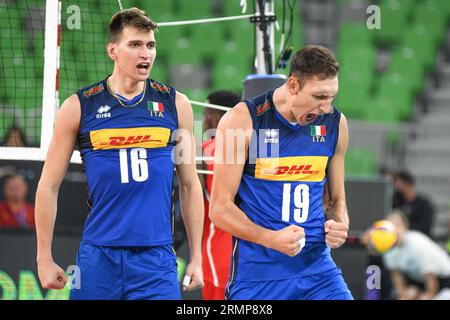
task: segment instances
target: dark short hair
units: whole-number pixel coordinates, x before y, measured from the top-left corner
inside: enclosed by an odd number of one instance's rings
[[[395,175],[395,179],[398,179],[411,186],[414,186],[415,184],[415,180],[412,174],[407,171],[403,170],[402,171],[398,171]]]
[[[27,146],[27,140],[25,135],[23,131],[19,127],[14,124],[12,126],[8,128],[6,135],[5,144],[8,142],[10,136],[15,132],[16,132],[19,134],[20,138],[21,139],[24,146]]]
[[[338,75],[340,69],[337,60],[331,50],[319,45],[307,45],[296,52],[296,53],[291,60],[290,67],[290,72],[289,76],[294,76],[299,79],[300,87],[303,87],[307,79],[311,78],[315,76],[322,80],[332,78]]]
[[[208,99],[209,103],[228,107],[232,107],[239,103],[241,99],[239,95],[235,92],[227,90],[219,90],[217,91],[211,92],[207,97],[207,101]],[[217,112],[222,115],[226,112],[225,111],[214,109]]]
[[[3,179],[3,190],[9,182],[10,181],[13,179],[17,178],[19,179],[26,184],[27,184],[26,180],[25,179],[22,175],[18,174],[7,174]]]
[[[113,15],[109,24],[109,42],[117,42],[120,35],[125,27],[129,26],[145,31],[153,31],[157,29],[157,24],[150,19],[146,12],[135,7],[129,9],[125,9]]]

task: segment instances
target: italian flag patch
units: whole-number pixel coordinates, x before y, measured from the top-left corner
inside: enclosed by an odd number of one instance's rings
[[[149,102],[148,104],[148,108],[149,110],[162,112],[164,111],[164,107],[163,103],[159,102]]]
[[[322,126],[311,126],[311,136],[326,136],[326,126],[324,125],[320,125]]]

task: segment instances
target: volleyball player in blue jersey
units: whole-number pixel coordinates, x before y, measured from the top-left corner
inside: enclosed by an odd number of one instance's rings
[[[148,78],[156,57],[156,43],[154,33],[156,26],[144,12],[136,8],[120,11],[113,16],[109,26],[110,39],[107,48],[108,55],[114,62],[114,72],[105,79],[80,90],[65,101],[58,113],[54,132],[36,195],[36,217],[38,248],[37,257],[39,278],[44,288],[63,288],[67,280],[65,273],[53,260],[51,250],[52,237],[57,205],[57,194],[75,145],[79,148],[85,169],[89,195],[89,209],[77,258],[79,287],[71,288],[71,299],[180,299],[180,288],[178,283],[176,257],[172,247],[172,225],[171,202],[172,184],[175,164],[180,187],[180,199],[190,247],[190,260],[185,273],[191,278],[188,290],[203,286],[201,251],[203,216],[203,199],[194,161],[193,114],[191,106],[186,96],[165,85]],[[183,147],[184,162],[172,157],[174,147]],[[182,138],[176,138],[175,130],[185,129]]]
[[[344,160],[348,142],[348,130],[346,117],[330,105],[338,90],[338,78],[339,66],[330,50],[320,46],[306,46],[297,52],[291,62],[290,75],[283,86],[238,104],[225,115],[220,122],[216,138],[216,149],[214,177],[211,199],[210,216],[214,225],[234,235],[231,269],[226,295],[227,299],[353,299],[339,269],[331,258],[330,249],[337,248],[345,242],[349,225],[344,188]],[[239,132],[251,132],[245,136],[244,149],[239,144]],[[323,205],[325,182],[329,190],[329,201]]]

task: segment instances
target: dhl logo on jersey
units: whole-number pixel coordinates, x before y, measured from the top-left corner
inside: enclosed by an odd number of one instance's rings
[[[295,157],[269,158],[259,158],[256,160],[255,171],[255,177],[259,179],[279,181],[298,181],[319,182],[323,180],[325,176],[325,172],[328,160],[328,157],[324,156],[299,156]]]
[[[150,148],[167,147],[170,136],[170,129],[159,127],[140,127],[138,128],[126,128],[104,129],[92,131],[90,133],[90,137],[93,150],[139,147]]]

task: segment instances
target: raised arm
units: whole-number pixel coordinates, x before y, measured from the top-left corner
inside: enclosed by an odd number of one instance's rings
[[[190,248],[190,262],[186,269],[186,276],[190,276],[191,280],[187,290],[191,290],[203,286],[202,262],[201,245],[203,231],[204,215],[204,208],[202,190],[196,169],[195,156],[195,142],[193,134],[193,113],[191,105],[186,96],[177,92],[176,99],[176,104],[178,115],[179,130],[177,149],[180,150],[179,157],[174,158],[177,162],[176,169],[179,182],[179,191],[181,210]]]
[[[35,213],[37,242],[37,254],[38,272],[41,283],[44,288],[61,289],[64,287],[67,280],[64,270],[54,263],[51,251],[54,227],[57,211],[57,201],[59,189],[67,169],[75,144],[79,127],[80,117],[81,112],[79,99],[76,95],[72,95],[62,105],[57,115],[55,127],[53,135],[36,193]]]
[[[253,242],[266,247],[277,250],[288,255],[292,256],[298,253],[300,249],[299,241],[304,235],[303,228],[293,225],[279,231],[269,230],[252,222],[247,216],[234,202],[243,173],[245,161],[251,136],[252,124],[249,112],[245,103],[240,103],[225,114],[220,121],[216,135],[216,145],[215,154],[214,175],[210,205],[210,217],[213,223],[219,228],[227,232],[240,239]],[[238,139],[242,139],[245,135],[245,145],[238,143]],[[241,130],[241,137],[237,134]]]

